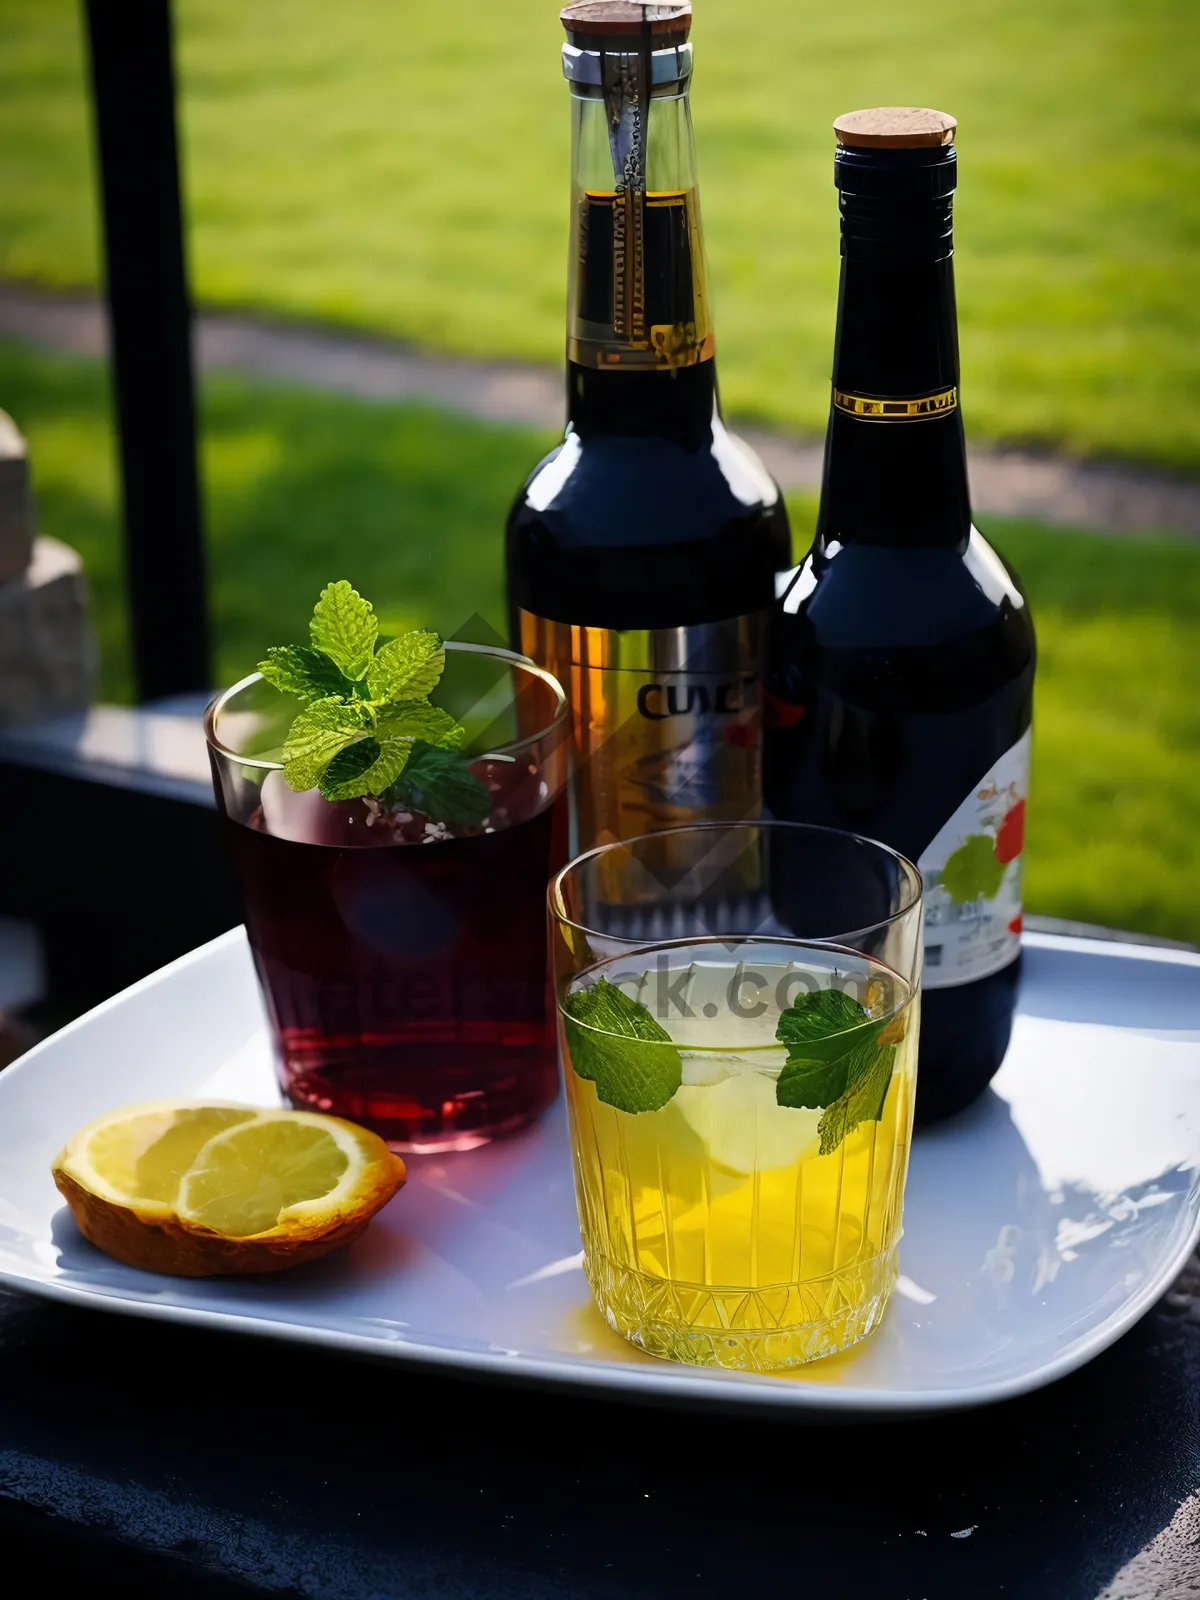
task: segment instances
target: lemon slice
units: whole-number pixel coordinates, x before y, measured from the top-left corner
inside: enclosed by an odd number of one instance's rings
[[[86,1238],[120,1261],[150,1270],[190,1276],[271,1271],[309,1260],[357,1236],[405,1181],[405,1166],[375,1134],[339,1119],[304,1112],[268,1110],[222,1102],[164,1102],[111,1112],[73,1134],[54,1164],[53,1175]]]
[[[357,1211],[364,1191],[373,1185],[376,1137],[349,1123],[311,1113],[265,1113],[250,1122],[234,1125],[210,1138],[197,1153],[180,1186],[177,1209],[180,1219],[230,1237],[242,1238],[271,1230],[300,1233]]]
[[[73,1135],[56,1163],[94,1194],[119,1204],[136,1203],[148,1210],[157,1207],[169,1215],[183,1176],[200,1150],[214,1134],[236,1123],[251,1120],[258,1114],[253,1107],[223,1103],[170,1102],[125,1108],[105,1115]]]

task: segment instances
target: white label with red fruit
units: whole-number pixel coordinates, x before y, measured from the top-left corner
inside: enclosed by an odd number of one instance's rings
[[[922,854],[918,862],[925,884],[925,911],[923,985],[927,989],[959,985],[981,979],[1007,966],[1018,954],[1021,928],[1021,873],[1031,736],[1029,730],[991,767]]]

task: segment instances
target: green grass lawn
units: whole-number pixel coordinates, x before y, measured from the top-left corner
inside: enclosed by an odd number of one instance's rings
[[[825,422],[838,255],[829,122],[838,111],[881,102],[932,103],[960,117],[959,282],[967,421],[980,436],[1021,438],[1193,467],[1200,461],[1200,297],[1194,292],[1200,219],[1200,7],[1192,0],[978,0],[954,10],[873,0],[833,7],[814,0],[696,0],[696,113],[726,399],[734,411],[815,429]],[[463,8],[369,0],[177,0],[194,280],[202,299],[388,330],[436,348],[553,360],[561,356],[567,162],[567,93],[558,71],[558,0],[512,0]],[[5,0],[0,10],[0,272],[58,284],[93,281],[96,258],[77,0]]]
[[[476,615],[502,629],[501,531],[511,494],[548,440],[530,431],[488,426],[413,406],[377,405],[223,378],[206,386],[203,398],[204,462],[218,677],[228,683],[250,668],[267,645],[302,638],[316,592],[330,577],[350,576],[394,623],[428,622],[452,632]],[[1020,569],[1033,604],[1041,645],[1028,888],[1031,909],[1200,940],[1200,651],[1194,631],[1200,608],[1200,545],[1167,539],[1118,540],[1027,523],[990,521],[986,530]],[[43,529],[72,543],[86,558],[102,655],[101,692],[127,699],[129,688],[106,375],[98,363],[58,359],[0,343],[0,404],[13,412],[28,435]],[[810,535],[814,505],[811,499],[792,502],[800,543]]]

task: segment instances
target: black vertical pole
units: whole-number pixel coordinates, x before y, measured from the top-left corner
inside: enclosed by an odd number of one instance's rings
[[[176,128],[170,0],[86,0],[105,240],[112,366],[120,444],[127,577],[137,695],[141,701],[210,688],[203,538],[198,480],[190,318],[183,241]]]

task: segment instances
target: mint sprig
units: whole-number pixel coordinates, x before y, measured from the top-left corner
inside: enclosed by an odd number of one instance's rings
[[[283,746],[284,778],[294,791],[317,788],[328,801],[341,801],[367,796],[386,796],[398,807],[406,804],[434,821],[484,824],[490,809],[490,793],[459,752],[466,730],[449,713],[427,701],[444,672],[445,650],[436,633],[417,629],[379,645],[379,626],[373,607],[344,579],[323,589],[310,622],[310,646],[272,647],[258,668],[267,682],[307,703],[291,724]],[[415,784],[400,782],[416,756]]]
[[[898,1034],[895,1018],[873,1018],[860,1003],[841,990],[831,989],[801,995],[780,1017],[775,1036],[788,1048],[788,1059],[777,1080],[776,1099],[780,1106],[824,1110],[818,1126],[820,1155],[831,1153],[862,1121],[881,1119],[894,1067]]]
[[[602,976],[594,985],[568,995],[564,1003],[564,1024],[571,1066],[577,1075],[595,1082],[598,1099],[619,1110],[634,1114],[658,1110],[668,1103],[682,1083],[682,1059],[669,1034],[644,1007]]]

